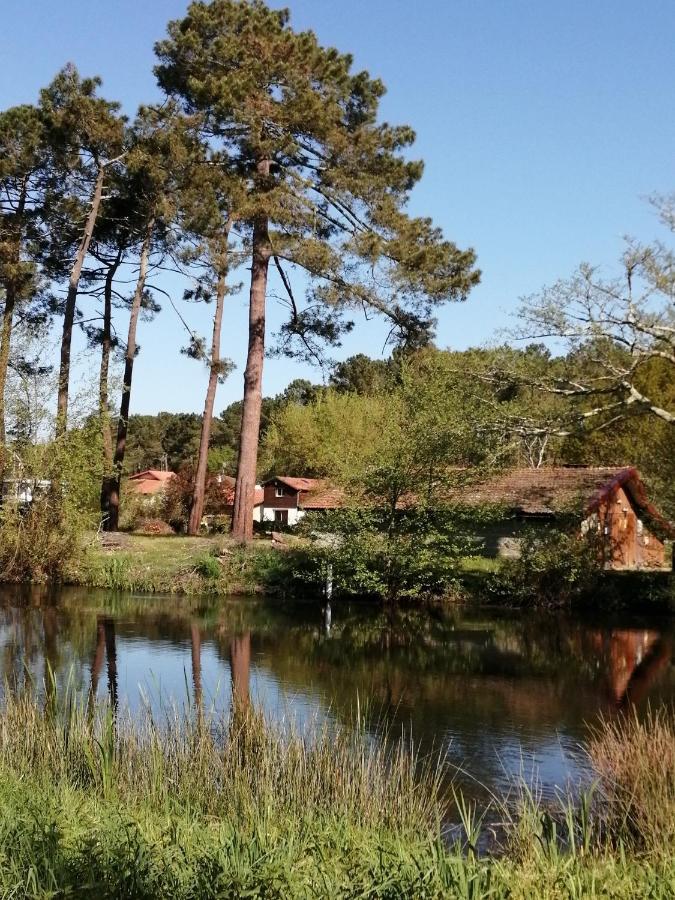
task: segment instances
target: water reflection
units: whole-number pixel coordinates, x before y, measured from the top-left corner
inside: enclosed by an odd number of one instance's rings
[[[276,717],[291,715],[301,724],[315,720],[350,722],[358,703],[373,734],[385,723],[393,733],[410,732],[422,751],[444,751],[460,771],[459,780],[474,795],[502,790],[516,774],[536,772],[545,795],[584,771],[578,746],[599,711],[611,714],[630,705],[659,704],[675,700],[674,619],[609,617],[585,620],[572,616],[457,609],[432,616],[403,613],[392,617],[362,606],[303,606],[287,608],[253,599],[212,603],[204,599],[144,598],[78,590],[54,592],[4,590],[0,596],[0,670],[4,691],[37,690],[48,704],[66,681],[89,700],[107,698],[114,710],[128,706],[133,712],[146,702],[156,711],[168,701],[227,714],[255,702]]]

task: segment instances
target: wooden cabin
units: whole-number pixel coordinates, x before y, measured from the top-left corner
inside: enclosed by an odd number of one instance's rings
[[[504,514],[482,532],[485,556],[517,557],[523,532],[527,528],[549,526],[558,522],[566,526],[577,521],[580,534],[597,534],[601,540],[605,567],[614,570],[666,570],[671,568],[670,553],[666,545],[675,535],[675,527],[663,517],[650,501],[637,469],[627,467],[551,467],[515,469],[500,473],[478,483],[471,484],[456,492],[455,501],[466,506],[498,506]]]
[[[343,504],[343,492],[321,479],[283,476],[275,476],[263,482],[262,521],[276,524],[280,526],[297,524],[308,511],[337,509]]]

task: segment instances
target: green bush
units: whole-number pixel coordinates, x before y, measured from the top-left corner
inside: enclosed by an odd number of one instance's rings
[[[222,575],[222,568],[221,564],[217,558],[210,554],[204,554],[196,559],[194,568],[197,574],[201,577],[207,580],[216,580]]]
[[[86,428],[74,430],[61,439],[48,444],[26,447],[22,453],[14,455],[12,468],[4,471],[11,484],[30,485],[32,500],[28,503],[8,491],[0,507],[0,578],[7,581],[59,581],[81,557],[84,532],[96,526],[99,520],[99,495],[101,480],[96,428],[92,425]]]
[[[591,536],[581,537],[575,532],[548,528],[544,530],[532,529],[524,533],[518,558],[504,560],[498,571],[487,582],[488,593],[513,603],[553,607],[564,605],[584,597],[598,585],[602,577],[601,556],[596,542]]]
[[[388,602],[446,594],[455,584],[462,558],[469,551],[470,541],[449,510],[417,508],[398,510],[391,516],[387,510],[350,508],[303,519],[302,529],[309,537],[309,544],[289,555],[294,577],[322,589],[328,577],[332,578],[335,591],[344,595],[377,597]]]

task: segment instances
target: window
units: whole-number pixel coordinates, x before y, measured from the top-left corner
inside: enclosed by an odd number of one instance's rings
[[[284,525],[288,524],[288,510],[274,510],[274,519],[275,523]]]
[[[285,490],[283,486],[279,485],[277,485],[275,491],[275,496],[277,497],[281,497],[285,496]]]

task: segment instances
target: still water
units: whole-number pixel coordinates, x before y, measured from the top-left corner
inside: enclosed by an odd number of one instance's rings
[[[265,710],[269,717],[291,719],[301,727],[317,722],[349,724],[358,708],[375,740],[387,726],[391,734],[409,736],[422,751],[446,754],[450,771],[466,793],[480,799],[505,792],[520,775],[535,781],[544,798],[588,776],[581,747],[588,727],[600,714],[615,715],[633,705],[654,707],[675,702],[675,618],[615,614],[582,618],[577,615],[453,608],[430,616],[405,612],[392,617],[366,605],[333,605],[330,623],[318,604],[283,605],[258,599],[151,598],[80,589],[43,590],[0,588],[0,691],[44,690],[49,667],[55,673],[57,688],[68,684],[84,694],[93,693],[133,712],[148,705],[157,713],[170,704],[193,709],[195,702],[227,715],[234,695]]]

